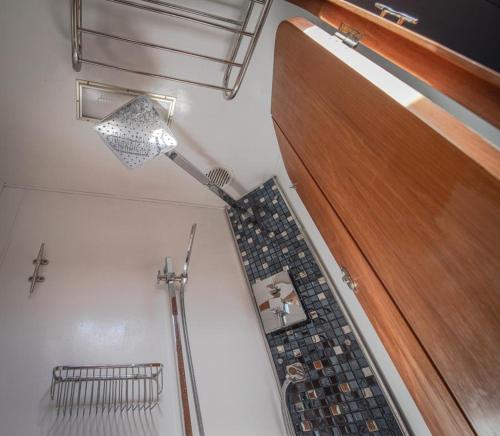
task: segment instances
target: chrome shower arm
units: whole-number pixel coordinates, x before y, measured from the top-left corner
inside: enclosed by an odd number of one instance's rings
[[[228,194],[223,190],[211,182],[209,178],[200,170],[195,166],[187,159],[175,150],[173,150],[164,154],[199,182],[204,185],[214,193],[233,209],[238,207],[235,199],[234,199]]]

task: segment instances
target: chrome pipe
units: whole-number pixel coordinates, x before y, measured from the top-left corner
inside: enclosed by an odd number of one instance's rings
[[[245,16],[243,21],[241,25],[241,30],[244,31],[249,21],[253,11],[254,4],[253,2],[249,2]],[[231,61],[235,61],[239,51],[242,42],[243,36],[239,35],[236,40],[234,44],[232,52],[230,58]],[[227,87],[229,87],[229,81],[232,71],[232,66],[229,64],[225,71],[223,80],[223,84]]]
[[[182,329],[188,366],[188,369],[190,377],[196,416],[199,434],[201,436],[205,435],[202,416],[197,387],[196,379],[194,371],[194,366],[192,360],[186,316],[185,300],[184,298],[185,284],[183,280],[180,286],[180,290],[179,294],[181,315]]]
[[[82,26],[82,7],[81,0],[72,0],[71,21],[71,32],[72,54],[72,61],[73,69],[78,72],[81,70],[81,61],[82,51],[81,34],[78,29]]]
[[[92,65],[109,68],[141,75],[169,80],[208,88],[213,89],[225,91],[229,91],[230,90],[221,86],[207,83],[185,79],[181,79],[176,77],[163,75],[161,74],[146,72],[104,63],[98,61],[81,58],[80,62]]]
[[[214,193],[220,198],[228,205],[233,208],[238,208],[237,202],[228,194],[222,189],[212,183],[208,177],[183,156],[174,150],[164,154],[199,182],[204,185]]]
[[[303,365],[298,362],[286,366],[286,373],[285,380],[281,388],[281,406],[287,432],[288,436],[296,436],[295,430],[293,426],[293,422],[288,408],[287,393],[289,386],[299,382],[305,381],[306,377]]]
[[[180,54],[203,59],[215,62],[229,65],[232,67],[241,67],[244,65],[233,61],[224,59],[210,56],[175,48],[165,46],[131,39],[91,29],[83,28],[78,28],[79,32],[107,38],[145,47],[168,51]]]
[[[285,429],[287,433],[287,436],[295,436],[295,431],[293,426],[293,422],[288,408],[287,401],[286,402],[288,388],[292,383],[292,381],[286,378],[281,388],[281,409],[285,426]]]
[[[139,9],[173,17],[192,22],[204,25],[226,31],[238,34],[241,34],[245,36],[252,37],[254,34],[250,32],[242,32],[236,28],[232,28],[224,25],[193,17],[169,11],[161,9],[151,7],[144,5],[139,4],[125,0],[105,0],[107,1],[124,5],[134,7]]]
[[[234,85],[230,91],[224,91],[224,96],[227,100],[231,100],[236,96],[249,65],[251,59],[259,38],[272,5],[272,0],[267,0],[263,7],[257,23],[257,25],[252,36],[243,61],[243,65],[240,69]],[[229,76],[224,76],[223,87],[228,88]]]
[[[158,0],[142,0],[143,2],[150,3],[165,7],[171,9],[179,10],[190,14],[202,16],[211,19],[232,24],[237,26],[241,26],[241,21],[236,20],[228,18],[191,8]]]

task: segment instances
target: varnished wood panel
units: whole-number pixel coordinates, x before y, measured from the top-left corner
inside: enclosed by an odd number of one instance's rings
[[[500,154],[495,146],[494,146],[477,133],[466,126],[449,113],[426,98],[422,98],[410,104],[407,109],[446,138],[462,151],[475,161],[496,178],[500,180]]]
[[[439,44],[363,9],[342,0],[287,0],[292,3],[302,7],[333,26],[339,27],[341,23],[345,23],[359,30],[363,36],[362,43],[374,51],[440,91],[494,125],[500,128],[500,74],[472,61],[457,53]]]
[[[422,413],[433,435],[462,435],[473,434],[459,407],[406,321],[360,251],[335,212],[279,128],[275,125],[275,130],[287,171],[305,205],[335,258],[339,263],[353,273],[353,278],[358,284],[357,296],[396,366],[408,389]]]
[[[415,334],[474,429],[478,434],[494,434],[500,426],[500,324],[500,182],[442,136],[303,33],[304,21],[285,22],[279,26],[276,41],[272,106],[273,118],[322,191]]]

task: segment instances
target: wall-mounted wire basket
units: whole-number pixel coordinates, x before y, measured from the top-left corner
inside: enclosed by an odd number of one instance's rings
[[[171,80],[223,91],[224,97],[229,100],[235,97],[240,87],[272,4],[272,0],[247,0],[242,20],[238,20],[196,9],[160,0],[105,0],[111,3],[197,24],[234,35],[233,44],[228,58],[222,58],[199,52],[137,40],[111,33],[88,28],[83,25],[82,6],[83,0],[72,0],[72,18],[71,22],[72,56],[73,67],[75,71],[80,71],[82,63],[124,71],[156,78]],[[139,70],[96,60],[88,57],[83,57],[83,34],[119,41],[124,43],[168,52],[183,56],[188,56],[206,62],[221,64],[225,66],[223,78],[220,84],[187,79],[166,74]],[[253,20],[256,23],[249,28]],[[203,63],[199,67],[203,69]]]
[[[159,397],[163,389],[163,365],[159,363],[148,363],[144,364],[114,365],[79,366],[57,366],[53,369],[50,393],[51,399],[56,401],[57,414],[92,414],[150,410],[159,404]]]

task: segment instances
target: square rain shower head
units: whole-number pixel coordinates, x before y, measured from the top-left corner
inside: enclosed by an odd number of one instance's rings
[[[95,124],[95,129],[103,141],[126,167],[132,169],[142,165],[147,161],[162,153],[166,153],[177,146],[177,141],[167,124],[166,112],[162,106],[145,95],[141,95],[135,98]]]

